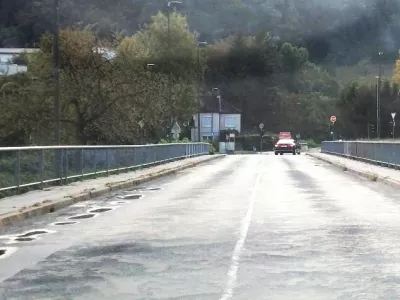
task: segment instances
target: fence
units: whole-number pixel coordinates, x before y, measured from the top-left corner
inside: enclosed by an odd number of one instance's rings
[[[354,158],[368,162],[381,164],[391,166],[400,166],[400,142],[369,141],[325,141],[321,143],[321,152],[326,153],[339,155],[351,158]]]
[[[5,196],[12,192],[18,192],[22,189],[26,190],[38,188],[42,188],[47,185],[65,184],[69,181],[80,180],[86,177],[107,176],[111,173],[126,171],[180,159],[209,154],[210,144],[206,143],[180,143],[178,144],[144,145],[136,146],[55,146],[33,147],[12,147],[0,148],[0,197]]]

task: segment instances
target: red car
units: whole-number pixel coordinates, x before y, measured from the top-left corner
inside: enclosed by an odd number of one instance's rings
[[[293,139],[280,139],[276,144],[274,148],[275,155],[279,155],[277,154],[283,155],[283,153],[291,153],[294,155],[298,154],[299,156],[301,148],[299,144]]]

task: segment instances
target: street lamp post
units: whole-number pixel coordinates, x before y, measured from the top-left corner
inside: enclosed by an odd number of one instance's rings
[[[377,136],[378,140],[380,137],[380,112],[379,93],[379,76],[376,76],[376,119],[377,125],[376,123]]]
[[[199,142],[201,141],[200,134],[201,136],[200,119],[200,95],[201,77],[200,58],[200,47],[208,45],[207,44],[207,42],[198,42],[197,45],[197,60],[198,82],[197,95],[198,113],[198,120],[197,124],[198,130],[198,140]]]
[[[212,89],[212,93],[213,92],[217,93],[216,97],[218,100],[218,112],[221,113],[221,97],[219,88],[216,87]],[[220,127],[220,123],[218,122],[219,126],[218,124],[218,135],[219,135],[221,130]],[[213,121],[213,117],[214,113],[212,113],[212,134],[213,132],[213,126],[214,122]]]
[[[378,52],[378,76],[376,77],[377,79],[377,116],[377,137],[379,140],[380,136],[380,96],[380,92],[381,74],[381,57],[383,54],[383,52]]]
[[[171,79],[172,74],[171,70],[172,66],[171,61],[171,21],[170,19],[171,9],[175,6],[182,4],[182,1],[168,1],[167,4],[167,14],[168,30],[167,34],[168,52],[168,59],[169,65],[168,63],[169,71],[168,69],[169,74],[168,79],[168,101],[171,108],[171,112],[172,116],[171,125],[175,120],[175,115],[172,100],[172,77]]]

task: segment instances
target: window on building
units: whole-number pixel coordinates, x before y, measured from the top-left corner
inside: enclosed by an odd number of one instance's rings
[[[209,142],[213,140],[212,136],[203,136],[202,139],[203,142]]]
[[[201,127],[206,128],[211,128],[212,126],[212,117],[210,116],[203,116],[201,119]]]
[[[235,128],[236,126],[236,118],[233,116],[225,116],[225,128]]]

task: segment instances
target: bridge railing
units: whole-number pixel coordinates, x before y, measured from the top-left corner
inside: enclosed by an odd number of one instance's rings
[[[394,166],[400,166],[400,142],[396,141],[391,142],[387,141],[325,141],[321,143],[321,152],[326,153],[340,155],[345,157],[354,158],[360,160],[377,164],[389,165]]]
[[[16,191],[42,188],[49,185],[65,184],[72,181],[101,176],[106,176],[112,173],[116,173],[167,162],[175,160],[208,154],[210,150],[210,143],[177,143],[175,144],[137,145],[103,146],[58,146],[6,147],[0,148],[0,197]]]

